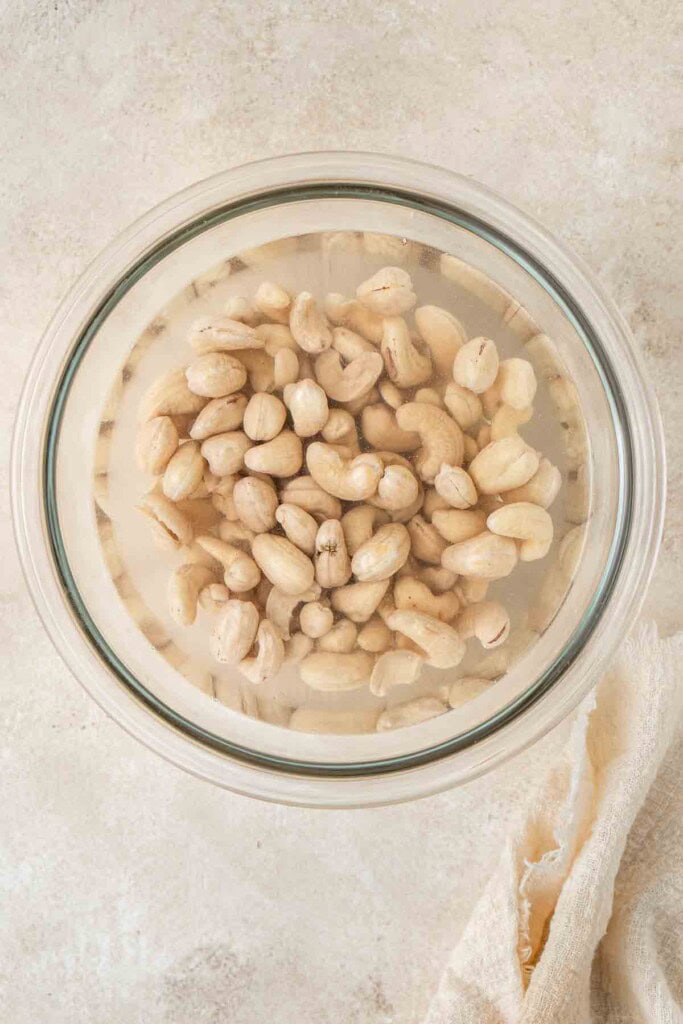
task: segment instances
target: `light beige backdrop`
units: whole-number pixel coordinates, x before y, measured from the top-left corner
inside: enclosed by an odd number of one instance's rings
[[[682,416],[679,396],[681,350],[675,288],[680,272],[680,217],[674,204],[676,49],[675,3],[664,0],[471,2],[361,2],[354,0],[222,3],[205,0],[16,0],[0,5],[0,226],[3,260],[0,278],[0,337],[2,341],[0,599],[2,682],[0,885],[0,997],[3,1019],[14,1024],[333,1024],[411,1024],[420,1018],[446,959],[498,857],[501,843],[566,728],[490,775],[460,790],[408,806],[360,812],[326,813],[266,806],[210,788],[147,753],[95,708],[55,655],[23,587],[8,524],[7,453],[19,388],[41,331],[59,299],[96,252],[133,219],[170,193],[234,163],[305,148],[377,149],[442,164],[481,180],[541,219],[590,264],[627,316],[658,393],[667,429],[672,493],[663,552],[646,608],[665,634],[680,628]]]

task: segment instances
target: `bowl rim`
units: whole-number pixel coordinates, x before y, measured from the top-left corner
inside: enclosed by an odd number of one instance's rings
[[[30,367],[19,405],[12,447],[12,500],[15,535],[21,563],[35,606],[60,655],[93,698],[130,733],[180,767],[240,792],[285,802],[333,806],[392,802],[433,792],[472,777],[539,738],[572,710],[595,679],[640,608],[654,564],[662,527],[665,482],[662,428],[657,406],[626,324],[581,262],[534,221],[484,187],[444,169],[379,154],[326,152],[297,154],[244,165],[206,179],[165,200],[126,229],[91,264],[66,296],[45,332]],[[348,190],[349,185],[400,195],[435,201],[457,212],[508,239],[513,248],[535,259],[554,282],[585,321],[581,326],[602,341],[608,338],[619,356],[619,378],[611,381],[616,397],[625,404],[628,450],[622,470],[633,471],[631,516],[623,543],[641,555],[624,564],[624,549],[615,553],[613,591],[601,604],[592,637],[552,687],[562,684],[553,712],[542,699],[512,702],[521,705],[512,717],[481,735],[475,743],[422,762],[413,754],[386,772],[301,775],[304,765],[273,769],[259,755],[255,763],[226,757],[152,714],[119,685],[112,686],[111,672],[95,654],[72,607],[68,607],[64,580],[49,549],[50,491],[45,454],[56,420],[44,417],[38,432],[30,415],[37,406],[46,409],[45,392],[54,397],[95,310],[133,273],[142,274],[148,258],[194,224],[202,231],[209,210],[216,211],[218,198],[244,209],[245,198],[273,203],[279,192],[292,199],[297,187],[305,187],[307,199],[337,186]],[[650,429],[628,432],[631,418]],[[43,545],[34,545],[38,525]],[[611,620],[612,636],[604,635]],[[596,629],[603,641],[596,646]]]

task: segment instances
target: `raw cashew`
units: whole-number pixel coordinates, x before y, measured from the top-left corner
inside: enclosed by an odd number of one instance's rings
[[[377,345],[382,341],[384,319],[373,312],[356,300],[350,300],[337,293],[329,293],[325,300],[325,312],[330,321],[336,325],[344,327],[358,333],[364,338]]]
[[[458,679],[450,686],[448,696],[448,701],[451,708],[457,708],[474,699],[491,687],[491,680],[487,678],[483,678],[471,676],[463,676]]]
[[[475,485],[468,473],[459,466],[453,466],[443,463],[440,468],[434,480],[434,485],[437,492],[452,507],[458,509],[465,509],[469,508],[477,503],[478,497]]]
[[[254,295],[254,303],[257,309],[271,320],[276,320],[283,324],[288,324],[291,305],[291,298],[287,291],[278,285],[264,280],[259,286]]]
[[[333,590],[331,596],[332,607],[336,611],[357,623],[362,623],[370,619],[379,606],[386,593],[389,586],[389,580],[375,582],[363,582],[353,583]]]
[[[260,325],[256,328],[256,332],[259,338],[263,340],[265,353],[274,358],[278,352],[285,350],[298,351],[298,346],[288,326],[281,323],[265,323]]]
[[[257,393],[250,398],[245,410],[243,420],[243,429],[246,435],[253,441],[269,441],[276,437],[283,428],[286,418],[286,409],[282,401],[272,394],[266,393]]]
[[[250,301],[245,296],[233,296],[227,300],[224,310],[224,314],[228,319],[238,321],[254,326],[259,321],[259,314]]]
[[[312,651],[314,644],[313,639],[300,632],[295,632],[287,642],[285,648],[285,663],[298,664]]]
[[[314,578],[314,562],[286,538],[268,534],[259,534],[253,539],[252,552],[255,560],[261,570],[274,586],[286,593],[294,595],[303,593],[312,585]]]
[[[395,705],[381,713],[377,721],[376,730],[382,732],[417,724],[438,716],[442,714],[448,710],[447,706],[438,699],[433,697],[421,697],[399,705]]]
[[[263,349],[258,350],[239,350],[234,353],[247,370],[250,388],[255,392],[271,392],[274,388],[274,360]]]
[[[159,416],[149,420],[140,427],[137,434],[135,451],[137,463],[141,470],[155,476],[163,473],[170,459],[178,448],[178,432],[172,420],[167,416]]]
[[[233,593],[244,593],[256,587],[261,577],[258,567],[254,559],[242,549],[229,544],[217,538],[208,535],[197,537],[197,543],[223,566],[225,584]]]
[[[274,390],[282,390],[287,384],[295,382],[299,377],[300,373],[299,366],[299,360],[296,352],[283,348],[276,352],[273,357],[273,386]]]
[[[376,346],[372,342],[368,341],[359,334],[344,327],[335,327],[332,332],[333,337],[332,348],[338,352],[344,362],[349,363],[359,357],[367,353],[377,353]]]
[[[469,473],[478,489],[482,494],[495,495],[519,487],[527,483],[539,469],[539,455],[526,444],[518,434],[490,443],[482,449],[469,466]]]
[[[562,540],[558,549],[558,562],[567,579],[571,579],[574,575],[578,566],[585,541],[585,535],[586,531],[584,526],[580,525],[575,527],[568,532]]]
[[[425,583],[411,576],[405,576],[395,580],[393,596],[396,608],[400,610],[414,610],[445,622],[452,621],[460,609],[460,603],[455,593],[451,590],[438,595],[433,593]]]
[[[481,394],[481,401],[483,414],[487,419],[492,420],[497,410],[503,402],[500,393],[500,387],[497,379],[494,384]]]
[[[356,296],[361,303],[374,312],[386,317],[399,315],[408,311],[415,305],[416,297],[412,289],[412,282],[409,274],[401,268],[389,266],[383,268],[359,286],[356,291]]]
[[[478,454],[479,448],[475,439],[465,433],[464,438],[464,453],[463,464],[469,467],[469,465],[476,456]]]
[[[529,502],[518,502],[505,505],[490,514],[487,519],[487,526],[492,532],[505,537],[511,537],[521,541],[519,552],[520,561],[530,561],[544,557],[548,550],[553,536],[553,522],[548,512],[540,506]]]
[[[189,389],[195,394],[212,399],[219,398],[239,391],[247,381],[247,372],[243,364],[237,359],[230,355],[218,351],[200,356],[189,365],[186,370],[186,377]]]
[[[344,533],[342,525],[338,519],[324,521],[317,531],[314,547],[315,555],[315,568],[316,578],[319,584],[326,589],[344,586],[351,577],[351,566]]]
[[[428,487],[425,491],[424,501],[421,511],[422,515],[430,522],[435,511],[440,510],[448,510],[451,506],[436,490],[434,487]]]
[[[446,548],[442,556],[442,563],[444,567],[460,575],[488,580],[500,579],[509,575],[513,570],[518,560],[517,546],[512,538],[502,537],[488,531],[484,531],[476,536]]]
[[[499,359],[495,343],[489,339],[482,337],[477,337],[468,342],[458,351],[453,364],[453,378],[457,384],[480,395],[493,385],[498,373]]]
[[[471,429],[481,418],[483,413],[481,400],[474,392],[452,381],[447,386],[443,400],[448,410],[463,431]]]
[[[274,586],[267,597],[265,605],[265,614],[272,623],[283,640],[290,640],[292,617],[298,605],[308,601],[316,600],[320,595],[320,587],[314,587],[297,595],[288,594]]]
[[[317,651],[304,658],[300,665],[300,672],[302,680],[313,689],[331,692],[356,689],[369,681],[373,666],[373,657],[362,650],[348,653],[334,653]]]
[[[485,599],[490,585],[489,581],[478,578],[462,576],[456,589],[458,595],[464,606],[477,603]]]
[[[375,616],[365,623],[357,634],[357,646],[369,653],[382,653],[388,650],[392,646],[393,640],[391,632],[383,621],[379,616]]]
[[[416,515],[406,524],[411,538],[412,551],[416,558],[429,563],[437,565],[441,563],[441,556],[446,547],[446,542],[434,526],[426,521],[421,515]]]
[[[311,475],[318,485],[330,494],[343,500],[363,500],[376,492],[378,483],[383,471],[383,464],[377,456],[369,453],[360,455],[352,459],[345,459],[332,447],[321,442],[314,442],[307,447],[306,462]]]
[[[233,499],[233,493],[235,484],[238,478],[236,474],[231,474],[224,477],[218,478],[220,482],[214,489],[211,495],[211,501],[215,509],[228,520],[233,521],[237,520],[238,516]]]
[[[162,480],[162,487],[164,495],[172,501],[178,501],[188,497],[193,493],[202,481],[205,464],[198,442],[188,441],[179,447],[168,462]]]
[[[321,431],[327,421],[329,413],[327,395],[321,386],[308,378],[285,386],[283,393],[284,401],[292,417],[295,432],[299,437],[304,438],[310,437]]]
[[[420,436],[414,431],[404,431],[398,426],[395,413],[387,406],[381,403],[366,406],[363,410],[361,416],[361,425],[363,434],[370,445],[376,448],[397,452],[408,452],[416,450],[420,445]]]
[[[463,638],[476,637],[485,649],[495,648],[506,641],[510,631],[510,619],[507,611],[501,603],[493,601],[484,601],[470,605],[464,609],[457,621],[457,628]]]
[[[420,486],[412,470],[407,466],[393,464],[395,465],[387,465],[377,487],[377,494],[369,499],[373,505],[393,513],[408,509],[407,519],[421,506],[421,500],[414,509],[412,507],[420,495]]]
[[[526,360],[518,358],[512,358],[501,361],[499,368],[497,383],[500,389],[500,396],[503,403],[517,410],[524,410],[532,405],[537,389],[537,383],[532,364]]]
[[[255,640],[257,651],[256,656],[243,659],[238,666],[239,670],[253,683],[260,684],[276,675],[284,661],[285,650],[283,641],[274,626],[268,619],[264,617],[259,624]]]
[[[242,523],[255,534],[264,533],[273,529],[276,522],[276,509],[278,505],[278,498],[274,488],[264,481],[253,477],[245,477],[238,480],[235,484],[232,496],[237,514]]]
[[[314,639],[318,639],[327,634],[332,627],[333,623],[333,614],[330,608],[325,604],[319,601],[305,603],[299,612],[299,618],[301,631],[308,636]]]
[[[275,509],[275,519],[281,526],[287,538],[294,544],[311,557],[315,551],[315,542],[318,529],[318,525],[313,517],[303,509],[291,503],[282,503]]]
[[[150,521],[155,539],[160,546],[172,550],[192,543],[194,531],[191,523],[187,516],[180,511],[173,502],[161,494],[152,493],[145,496],[138,508]]]
[[[214,581],[214,575],[210,568],[197,564],[185,564],[175,569],[170,578],[167,590],[168,605],[171,616],[176,622],[182,625],[189,625],[193,623],[196,617],[198,596],[201,589]]]
[[[421,478],[429,483],[433,482],[442,464],[459,465],[463,462],[464,444],[462,430],[447,412],[434,406],[412,402],[401,406],[396,413],[396,419],[399,427],[404,430],[416,432],[420,437],[422,445],[416,460],[416,468]]]
[[[318,650],[341,653],[348,653],[355,648],[357,639],[360,635],[355,624],[348,619],[344,618],[338,621],[327,633],[318,640],[317,644]],[[363,645],[359,643],[360,648],[368,651]]]
[[[457,318],[444,309],[436,306],[426,305],[415,309],[415,320],[419,333],[431,351],[433,362],[438,372],[444,376],[451,376],[453,363],[457,353],[467,339],[463,326]]]
[[[460,663],[465,653],[465,642],[455,628],[431,616],[410,610],[396,610],[386,618],[387,627],[406,636],[424,651],[427,663],[438,668],[451,668]]]
[[[332,333],[326,317],[319,309],[313,296],[308,292],[300,292],[292,302],[289,324],[291,332],[300,348],[309,353],[318,354],[331,347],[332,341]]]
[[[376,696],[383,697],[396,685],[410,685],[418,679],[423,665],[423,659],[416,653],[409,650],[392,650],[381,654],[375,663],[370,680],[370,692]]]
[[[518,427],[528,422],[533,414],[533,407],[517,409],[510,405],[502,404],[497,410],[491,423],[490,440],[495,441],[516,434]]]
[[[481,451],[491,443],[492,435],[491,426],[488,424],[483,424],[477,433],[476,441],[477,441],[478,450]]]
[[[358,437],[354,418],[348,411],[338,408],[334,408],[329,411],[328,419],[321,432],[324,441],[329,444],[339,444],[345,446],[355,455],[359,453]]]
[[[204,610],[212,614],[220,610],[225,603],[230,599],[230,593],[228,589],[224,584],[216,583],[209,583],[200,590],[198,597],[198,603]]]
[[[243,468],[245,453],[249,450],[251,443],[243,431],[236,430],[214,435],[203,441],[201,445],[201,453],[208,463],[211,472],[218,476],[227,476],[237,473]]]
[[[553,465],[547,458],[541,458],[537,471],[526,484],[505,492],[504,499],[506,503],[515,502],[531,502],[546,509],[550,507],[558,493],[562,482],[562,476],[558,468]]]
[[[315,374],[317,380],[329,399],[344,403],[353,401],[368,393],[382,373],[384,365],[381,355],[375,351],[361,354],[343,366],[340,352],[331,349],[318,356],[315,363]]]
[[[193,439],[200,441],[206,440],[210,436],[236,430],[241,427],[247,403],[246,397],[240,393],[236,393],[212,400],[205,405],[194,421],[189,431],[189,436]]]
[[[446,510],[437,510],[433,513],[432,522],[441,535],[449,543],[454,544],[476,536],[484,531],[486,527],[486,513],[479,509],[450,509]]]
[[[349,402],[345,403],[345,408],[352,416],[356,417],[361,414],[363,409],[369,405],[376,404],[379,400],[379,391],[374,387],[356,399]]]
[[[370,582],[388,579],[400,569],[408,557],[411,546],[410,536],[406,527],[398,523],[392,523],[382,527],[354,553],[351,564],[352,571],[357,580]]]
[[[405,400],[405,396],[395,384],[388,380],[384,380],[379,383],[378,388],[382,401],[395,410],[399,408]]]
[[[153,418],[164,415],[171,416],[198,413],[206,403],[206,399],[193,393],[188,386],[184,369],[179,368],[163,375],[152,384],[145,394],[140,404],[139,417],[139,422],[143,423]]]
[[[440,566],[427,566],[419,572],[419,578],[434,594],[441,594],[453,589],[456,585],[458,579],[457,575]]]
[[[218,614],[211,634],[210,643],[211,652],[216,660],[222,663],[236,665],[247,656],[255,640],[259,623],[259,612],[254,604],[247,601],[229,600]]]
[[[348,552],[352,555],[368,540],[372,537],[374,531],[378,525],[384,525],[387,521],[387,517],[383,511],[369,505],[357,505],[352,508],[341,517],[341,523]]]
[[[407,324],[403,318],[395,316],[385,318],[381,347],[382,356],[390,379],[399,387],[414,387],[427,381],[432,375],[431,357],[429,351],[421,352],[416,346],[410,335]]]
[[[280,492],[281,502],[294,504],[302,508],[321,521],[325,519],[339,519],[342,514],[342,507],[338,499],[331,496],[316,483],[311,476],[303,475],[287,482]]]
[[[444,404],[438,391],[434,388],[423,387],[418,389],[415,393],[413,400],[414,402],[433,405],[439,408],[443,408]]]
[[[259,472],[280,478],[292,476],[301,469],[303,462],[303,449],[300,438],[293,431],[283,430],[272,440],[250,448],[245,454],[244,462],[248,469],[254,472]]]
[[[193,348],[200,354],[223,351],[228,352],[251,349],[258,349],[263,347],[263,341],[258,336],[254,328],[243,322],[225,317],[221,318],[205,318],[195,323],[191,329],[189,341]]]

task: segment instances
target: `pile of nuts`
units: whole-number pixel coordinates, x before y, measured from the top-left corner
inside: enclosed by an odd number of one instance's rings
[[[199,607],[211,618],[210,650],[217,662],[234,666],[255,685],[273,677],[287,661],[298,663],[302,680],[316,691],[343,691],[365,686],[381,698],[393,687],[416,682],[423,664],[450,670],[462,661],[470,637],[487,650],[504,643],[511,627],[508,612],[499,602],[486,599],[489,582],[508,576],[518,563],[545,557],[553,538],[553,523],[547,510],[562,484],[559,470],[524,441],[517,430],[531,419],[537,384],[531,363],[521,358],[500,359],[494,341],[480,336],[468,341],[461,324],[449,311],[429,304],[415,309],[412,328],[404,318],[417,302],[408,272],[387,266],[359,286],[354,299],[328,294],[322,310],[308,291],[292,295],[274,283],[262,282],[252,298],[230,298],[224,316],[195,323],[189,338],[195,358],[156,381],[141,401],[136,460],[157,481],[140,505],[161,545],[181,552],[184,562],[172,572],[168,588],[169,613],[177,623],[192,625]],[[430,718],[480,692],[489,682],[470,675],[457,680],[438,697],[424,697],[384,710],[375,727],[385,729]]]

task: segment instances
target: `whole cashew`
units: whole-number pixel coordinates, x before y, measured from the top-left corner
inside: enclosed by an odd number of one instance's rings
[[[321,442],[314,442],[307,447],[306,462],[311,475],[318,485],[330,494],[343,500],[363,500],[376,492],[377,486],[383,471],[383,464],[377,456],[369,453],[360,455],[352,459],[345,459],[330,446]]]
[[[162,487],[164,495],[171,500],[176,502],[188,497],[193,493],[202,481],[205,465],[199,444],[194,441],[189,441],[180,446],[171,457],[166,466],[162,481]]]
[[[273,585],[286,593],[295,595],[300,594],[310,588],[314,579],[314,563],[298,548],[287,539],[270,534],[259,534],[254,539],[252,547],[253,556],[260,569]]]
[[[248,449],[244,456],[244,463],[249,470],[268,474],[280,478],[292,476],[301,469],[303,462],[303,449],[300,438],[293,431],[283,430],[272,440]]]
[[[485,601],[472,604],[463,610],[457,621],[457,628],[463,638],[476,637],[485,649],[496,648],[507,639],[510,631],[510,619],[507,611],[501,603],[493,601]]]
[[[238,665],[239,670],[254,684],[260,684],[276,675],[284,661],[285,650],[283,641],[269,619],[265,618],[260,621],[256,634],[255,642],[257,647],[257,653],[255,657],[244,658]]]
[[[298,346],[288,326],[281,323],[265,323],[256,327],[256,332],[259,338],[263,340],[266,354],[274,358],[278,352],[283,350],[298,351]]]
[[[227,476],[238,472],[244,467],[244,456],[251,443],[243,431],[236,430],[213,435],[202,442],[201,447],[201,453],[208,463],[211,472],[219,476]]]
[[[518,410],[524,410],[532,405],[537,389],[537,383],[533,367],[526,359],[512,358],[501,361],[499,369],[497,382],[500,388],[500,395],[503,403]]]
[[[259,583],[261,575],[255,560],[241,549],[212,536],[201,536],[196,538],[198,544],[213,557],[219,561],[224,569],[224,583],[232,592],[243,593],[251,590]]]
[[[333,609],[356,623],[367,622],[378,608],[389,587],[389,580],[375,582],[364,582],[352,583],[332,591],[331,600]]]
[[[528,422],[533,414],[533,406],[522,409],[516,409],[509,405],[502,404],[496,411],[491,422],[490,435],[490,441],[496,441],[511,436],[517,433],[519,427]]]
[[[431,351],[434,364],[438,372],[444,376],[450,376],[452,372],[453,362],[458,351],[467,340],[463,326],[458,319],[446,310],[436,306],[427,305],[415,309],[415,320],[418,331]]]
[[[398,426],[395,412],[385,404],[381,403],[366,406],[361,412],[361,426],[363,434],[368,442],[375,448],[396,452],[408,452],[416,450],[420,445],[420,436],[414,431],[404,431]]]
[[[342,514],[341,502],[318,485],[311,476],[304,475],[291,480],[286,483],[280,493],[281,502],[294,504],[307,511],[317,519],[321,521],[325,519],[339,519]]]
[[[254,304],[259,311],[272,320],[276,320],[282,324],[288,324],[291,305],[291,298],[288,292],[278,285],[264,280],[258,287],[254,296]]]
[[[151,419],[141,426],[137,434],[135,450],[137,463],[143,471],[155,476],[163,473],[170,459],[178,448],[178,432],[171,418],[167,416],[159,416]]]
[[[349,554],[353,556],[364,543],[371,538],[376,527],[385,524],[388,518],[382,510],[368,505],[357,505],[352,508],[341,517],[341,524]]]
[[[410,552],[411,540],[407,528],[400,523],[392,523],[382,527],[354,553],[351,566],[354,575],[358,581],[376,581],[389,579],[403,566]]]
[[[269,441],[276,437],[283,428],[286,418],[286,409],[282,401],[272,394],[261,392],[251,396],[244,412],[243,421],[243,429],[246,435],[253,441]]]
[[[409,685],[416,681],[420,674],[423,663],[422,657],[417,653],[407,650],[392,650],[381,654],[374,666],[370,680],[370,690],[375,696],[383,697],[394,687],[398,685]]]
[[[348,411],[338,408],[334,408],[329,411],[329,416],[321,432],[323,440],[329,444],[337,444],[342,445],[349,449],[354,456],[359,453],[359,447],[355,419]]]
[[[282,503],[275,509],[275,519],[282,527],[288,539],[308,555],[312,556],[315,551],[315,543],[318,527],[316,521],[308,512],[296,505],[289,503]]]
[[[215,581],[212,570],[199,564],[185,564],[175,569],[170,578],[167,590],[168,605],[171,616],[176,622],[182,625],[190,625],[195,621],[197,609],[198,596],[202,588]]]
[[[369,681],[373,666],[373,657],[362,650],[348,653],[333,653],[322,651],[317,651],[304,658],[300,665],[300,672],[302,680],[313,689],[331,692],[355,689]]]
[[[432,522],[441,535],[451,544],[458,543],[476,536],[484,531],[486,527],[486,513],[479,509],[451,509],[445,510],[435,510],[432,517]]]
[[[210,642],[211,652],[216,660],[225,664],[238,665],[248,654],[255,640],[259,623],[259,612],[254,604],[248,601],[228,600],[218,614],[212,632]]]
[[[374,616],[369,621],[365,623],[357,634],[357,643],[360,648],[370,653],[382,653],[388,650],[392,646],[393,640],[391,632],[383,621],[379,616]]]
[[[343,586],[347,583],[351,576],[351,562],[349,558],[344,532],[340,520],[326,520],[319,527],[315,540],[315,570],[317,582],[324,588],[328,589]]]
[[[394,410],[398,409],[402,405],[405,400],[405,394],[392,382],[385,379],[378,384],[378,389],[383,402]]]
[[[318,640],[317,644],[318,650],[339,653],[348,653],[355,648],[357,639],[360,635],[356,625],[347,618],[343,618],[338,621],[327,633]],[[360,642],[361,649],[368,650]]]
[[[203,441],[213,435],[232,431],[241,428],[247,403],[246,397],[239,392],[209,401],[199,413],[190,428],[189,435],[192,439]]]
[[[381,713],[377,721],[376,730],[381,732],[418,724],[440,715],[448,710],[447,706],[438,699],[433,697],[421,697],[399,705],[395,705]]]
[[[211,352],[233,352],[239,350],[258,349],[263,347],[263,341],[258,336],[254,328],[243,322],[226,317],[222,318],[212,318],[208,317],[196,322],[191,328],[190,337],[190,345],[200,354]]]
[[[322,430],[326,423],[329,415],[327,396],[324,389],[320,385],[309,379],[302,379],[295,383],[287,384],[284,389],[283,394],[284,401],[292,417],[295,433],[302,438],[311,437]]]
[[[546,509],[551,505],[558,493],[562,482],[562,476],[558,468],[551,463],[547,458],[541,458],[537,471],[526,484],[505,492],[504,499],[506,503],[513,502],[530,502]]]
[[[431,357],[428,350],[424,353],[419,351],[411,337],[406,322],[399,316],[385,318],[381,347],[382,354],[389,378],[399,387],[415,387],[427,381],[432,375]]]
[[[448,623],[453,620],[460,609],[460,603],[455,593],[451,590],[438,595],[433,593],[425,583],[411,576],[405,576],[396,580],[394,586],[394,600],[396,608],[400,610],[414,610]]]
[[[319,639],[329,632],[333,624],[333,613],[327,605],[319,601],[305,603],[301,609],[299,615],[300,627],[302,632],[313,639]]]
[[[415,556],[422,561],[437,565],[441,565],[441,558],[446,546],[446,542],[434,526],[426,521],[421,515],[416,515],[406,523],[411,537],[412,551]]]
[[[254,477],[244,477],[236,481],[232,495],[237,514],[242,523],[254,533],[263,533],[272,530],[275,526],[276,520],[275,513],[278,503],[277,495],[274,488],[264,481]]]
[[[548,550],[553,536],[553,522],[548,512],[540,506],[529,502],[518,502],[505,505],[490,514],[487,519],[487,527],[494,533],[506,537],[512,537],[521,541],[519,552],[520,561],[530,561],[544,557]]]
[[[344,403],[353,401],[368,393],[382,373],[384,365],[381,355],[376,351],[363,353],[344,366],[342,364],[342,358],[338,351],[331,349],[318,356],[315,363],[315,373],[317,381],[330,399]]]
[[[293,615],[298,605],[308,601],[316,600],[320,595],[320,588],[315,585],[308,590],[296,595],[288,594],[274,586],[267,597],[265,605],[265,613],[283,640],[289,640],[291,635],[291,624]]]
[[[453,365],[453,377],[456,383],[478,394],[482,393],[493,385],[497,375],[499,366],[499,360],[495,343],[489,339],[482,337],[477,337],[463,345],[456,355]]]
[[[449,505],[457,509],[466,509],[476,504],[478,497],[475,485],[468,473],[459,466],[453,466],[443,463],[440,468],[434,480],[434,486],[439,495],[445,499]]]
[[[388,628],[403,634],[425,651],[427,663],[440,668],[450,668],[459,664],[465,653],[465,642],[455,628],[428,615],[410,610],[396,610],[387,617],[386,622]]]
[[[460,575],[488,580],[499,579],[509,575],[513,570],[518,560],[517,545],[513,539],[502,537],[488,531],[484,531],[476,536],[446,548],[442,555],[442,563],[444,567]]]
[[[289,321],[290,330],[300,348],[309,353],[318,354],[329,348],[332,343],[332,334],[326,316],[320,311],[314,298],[309,292],[300,292],[292,303]]]
[[[200,356],[189,365],[186,370],[186,377],[190,390],[195,394],[212,399],[222,397],[239,391],[247,381],[247,372],[244,366],[239,360],[228,354],[219,352],[213,352]]]
[[[344,327],[358,333],[364,338],[377,345],[382,341],[384,319],[373,312],[356,300],[350,300],[337,293],[329,293],[325,301],[325,311],[330,321],[336,325]]]
[[[471,429],[482,417],[483,413],[481,399],[473,392],[452,381],[447,386],[444,396],[444,403],[451,414],[463,431]]]
[[[401,268],[389,266],[383,268],[370,278],[358,286],[356,293],[358,300],[374,312],[386,317],[399,315],[408,311],[415,305],[416,297],[412,289],[412,282],[409,274]]]
[[[164,415],[170,416],[197,413],[206,405],[206,399],[193,393],[188,386],[184,369],[180,368],[169,372],[163,375],[152,384],[145,394],[141,402],[139,412],[139,422],[144,423],[153,418]]]
[[[479,492],[489,495],[498,494],[526,484],[535,474],[539,467],[539,455],[527,445],[518,434],[487,444],[472,461],[468,470]]]
[[[416,460],[416,469],[423,480],[432,484],[443,462],[457,467],[462,463],[464,451],[463,433],[458,425],[447,412],[432,405],[412,402],[401,406],[396,413],[396,419],[399,427],[407,431],[415,431],[420,437],[422,446]]]
[[[356,332],[344,327],[335,327],[332,332],[333,336],[332,348],[337,351],[344,361],[348,363],[367,353],[377,353],[376,346]]]
[[[178,509],[174,503],[161,494],[151,493],[144,497],[138,508],[149,519],[154,538],[160,546],[172,550],[191,543],[194,533],[192,525],[188,517]]]

